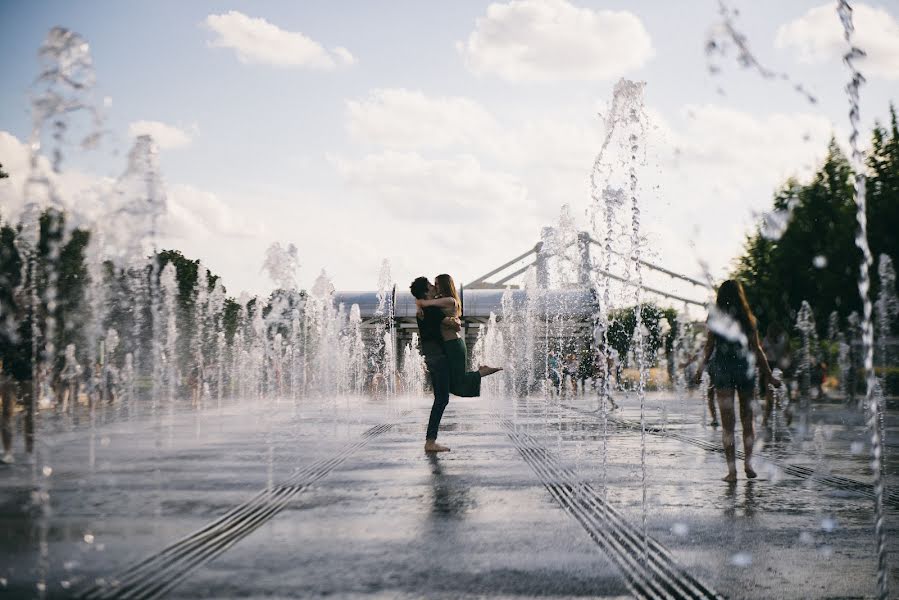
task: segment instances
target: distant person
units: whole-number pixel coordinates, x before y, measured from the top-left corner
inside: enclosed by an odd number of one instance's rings
[[[594,358],[594,354],[592,350],[592,344],[588,341],[584,346],[580,352],[577,372],[577,376],[582,390],[586,391],[588,387],[588,381],[593,382],[595,373],[594,366],[595,362]],[[595,388],[595,382],[593,387]]]
[[[2,358],[0,358],[0,403],[2,403],[2,420],[0,420],[0,437],[2,437],[2,442],[3,452],[0,456],[0,463],[5,464],[11,464],[15,461],[12,452],[13,432],[12,419],[13,421],[14,406],[16,401],[15,384],[14,380],[3,372],[2,363]]]
[[[551,390],[556,394],[560,394],[561,378],[561,367],[558,354],[556,351],[550,351],[547,357],[546,363],[547,373],[547,380],[551,386]]]
[[[563,367],[563,375],[568,377],[567,378],[568,385],[564,388],[566,389],[570,388],[573,395],[576,395],[578,390],[577,381],[578,362],[577,355],[573,353],[570,353],[565,356]]]
[[[597,388],[600,393],[608,393],[606,398],[609,402],[613,411],[618,407],[611,394],[613,388],[612,381],[613,373],[616,370],[614,350],[603,341],[600,341],[598,350],[595,353],[594,375],[597,379]]]
[[[387,382],[385,376],[380,372],[375,372],[371,378],[370,389],[371,393],[375,399],[381,399],[385,397],[387,393]]]
[[[762,342],[762,348],[772,368],[779,368],[782,373],[788,373],[791,367],[791,355],[789,345],[789,339],[783,327],[773,320],[768,326]],[[771,417],[774,406],[774,392],[770,381],[762,374],[760,388],[765,398],[765,404],[762,425],[767,426]],[[790,410],[786,408],[785,413],[788,425],[791,421],[792,415]]]
[[[428,453],[449,451],[451,449],[436,442],[441,419],[449,400],[450,378],[449,362],[443,344],[441,331],[444,320],[449,320],[448,327],[453,321],[462,329],[458,319],[446,317],[441,309],[435,306],[418,307],[416,318],[419,331],[419,346],[431,378],[434,396],[434,401],[430,413],[424,450]],[[410,292],[418,301],[436,298],[436,288],[424,277],[417,277],[410,286]]]
[[[781,384],[773,375],[760,343],[755,319],[748,304],[742,285],[737,280],[727,280],[719,287],[716,302],[710,312],[708,320],[708,332],[704,357],[696,379],[700,380],[702,372],[707,365],[712,384],[715,388],[723,427],[722,438],[729,473],[722,479],[727,482],[736,482],[734,431],[735,426],[734,403],[734,392],[739,398],[741,423],[743,428],[744,470],[748,479],[758,476],[751,466],[754,438],[752,400],[755,382],[755,370],[757,365],[765,378],[777,387]]]
[[[483,365],[479,366],[478,371],[467,371],[468,355],[465,341],[459,325],[461,316],[461,303],[452,276],[442,273],[435,278],[436,297],[431,299],[417,299],[416,303],[419,308],[436,307],[442,310],[443,314],[448,320],[444,321],[441,327],[441,337],[446,355],[449,362],[450,378],[450,393],[460,397],[480,397],[481,379],[497,372],[502,369]]]
[[[705,352],[701,349],[693,354],[684,362],[679,365],[685,372],[685,377],[688,383],[698,385],[700,384],[703,371],[702,359]],[[716,428],[719,424],[716,414],[715,397],[715,389],[710,380],[705,391],[707,405],[711,419],[710,425]]]

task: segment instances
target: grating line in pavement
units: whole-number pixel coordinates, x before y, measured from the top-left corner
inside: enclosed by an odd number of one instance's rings
[[[280,484],[262,491],[209,524],[158,552],[126,568],[107,580],[96,583],[77,593],[74,597],[86,599],[148,599],[161,597],[185,579],[192,571],[213,559],[281,512],[297,495],[317,481],[325,477],[373,439],[393,428],[397,423],[388,423],[375,426],[365,431],[356,442],[352,443],[330,458],[315,462],[299,471]]]
[[[722,596],[678,565],[668,550],[653,538],[643,536],[639,529],[627,522],[621,514],[606,502],[592,486],[580,480],[574,472],[563,466],[533,437],[507,419],[496,416],[518,451],[535,472],[553,497],[587,532],[619,569],[634,596],[643,599],[720,599]]]

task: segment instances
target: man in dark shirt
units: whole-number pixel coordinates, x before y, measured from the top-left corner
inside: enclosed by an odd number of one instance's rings
[[[459,328],[458,320],[446,317],[441,309],[433,306],[420,310],[417,316],[420,350],[425,360],[431,379],[434,395],[434,402],[432,406],[426,435],[425,452],[439,452],[450,451],[448,447],[437,444],[436,440],[441,419],[449,400],[450,377],[449,364],[443,346],[441,325],[445,318],[450,319]],[[436,288],[424,277],[419,277],[412,282],[409,290],[416,299],[433,299],[436,295]]]

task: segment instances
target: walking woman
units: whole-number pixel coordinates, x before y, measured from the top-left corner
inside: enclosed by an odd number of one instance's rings
[[[448,359],[450,370],[450,390],[452,394],[461,397],[476,397],[480,395],[481,378],[494,373],[502,369],[485,366],[480,366],[477,371],[466,371],[468,360],[467,349],[462,331],[443,325],[442,330],[444,349]],[[435,306],[441,308],[446,316],[460,318],[462,313],[460,300],[452,277],[447,274],[441,274],[435,278],[434,283],[439,297],[432,300],[416,300],[419,307]]]
[[[727,280],[719,287],[716,302],[711,308],[708,319],[708,331],[704,357],[696,376],[697,382],[707,366],[711,382],[715,389],[723,428],[721,435],[729,473],[722,479],[727,482],[736,482],[736,476],[734,432],[735,428],[734,395],[738,396],[743,433],[744,469],[747,478],[751,479],[757,476],[751,465],[752,452],[755,438],[752,405],[756,368],[760,369],[764,380],[778,387],[781,382],[774,378],[764,352],[760,344],[755,318],[749,307],[742,285],[737,280]]]

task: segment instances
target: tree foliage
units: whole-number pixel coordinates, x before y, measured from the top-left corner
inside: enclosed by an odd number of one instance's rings
[[[47,210],[40,215],[38,241],[30,256],[24,256],[17,239],[21,232],[20,228],[5,224],[0,230],[0,305],[4,321],[0,330],[0,355],[3,359],[4,372],[18,380],[31,379],[34,351],[33,336],[35,319],[44,335],[50,330],[53,334],[52,339],[39,339],[38,349],[46,348],[49,341],[58,350],[70,343],[81,343],[82,329],[79,325],[87,279],[85,264],[85,251],[91,235],[86,230],[78,229],[66,233],[65,215],[59,211]],[[40,301],[34,304],[28,296],[30,288]],[[46,326],[49,321],[56,325],[51,329]],[[33,282],[27,290],[23,283]]]
[[[789,215],[789,222],[779,237],[765,233],[761,224],[747,237],[743,253],[735,262],[733,276],[744,282],[748,299],[759,320],[761,331],[775,321],[790,332],[802,300],[810,301],[817,324],[827,324],[830,313],[834,311],[843,318],[861,309],[857,283],[861,254],[855,243],[857,224],[852,182],[853,175],[850,164],[832,139],[824,162],[806,186],[790,179],[774,197],[773,206],[775,212]],[[876,261],[871,273],[874,283],[873,295],[877,293],[876,257],[883,252],[895,259],[899,256],[899,154],[899,132],[895,110],[891,106],[891,121],[889,129],[878,125],[872,135],[872,147],[868,160],[867,186],[868,240]]]
[[[659,349],[664,347],[667,352],[671,351],[679,327],[676,310],[672,309],[663,309],[653,304],[643,304],[640,311],[641,321],[644,328],[644,355],[648,358],[649,363],[653,363]],[[633,336],[636,325],[636,311],[634,307],[630,307],[611,311],[609,315],[609,328],[608,335],[609,343],[621,358],[625,358],[632,347]],[[668,325],[667,331],[663,324],[665,320]]]
[[[49,348],[56,350],[51,379],[63,369],[64,351],[67,345],[75,344],[78,360],[83,367],[98,359],[98,344],[111,328],[118,331],[121,343],[120,354],[137,351],[139,347],[151,347],[146,343],[151,334],[151,298],[148,292],[154,272],[158,291],[159,275],[166,264],[172,263],[175,268],[178,291],[177,303],[178,353],[185,360],[191,356],[190,342],[196,327],[195,305],[200,262],[189,259],[177,250],[164,250],[156,255],[156,266],[120,268],[107,260],[93,276],[103,280],[93,282],[86,255],[90,238],[89,230],[66,228],[65,213],[48,209],[39,216],[39,232],[36,246],[28,251],[21,242],[21,226],[4,223],[0,227],[0,356],[5,374],[20,382],[31,380],[35,367],[34,358]],[[225,298],[219,317],[229,338],[236,329],[240,306],[233,299]],[[208,293],[216,287],[220,277],[207,271],[205,284]],[[135,368],[150,360],[149,356],[134,356]],[[92,297],[89,292],[92,283],[102,292]],[[52,331],[52,340],[46,337]]]

